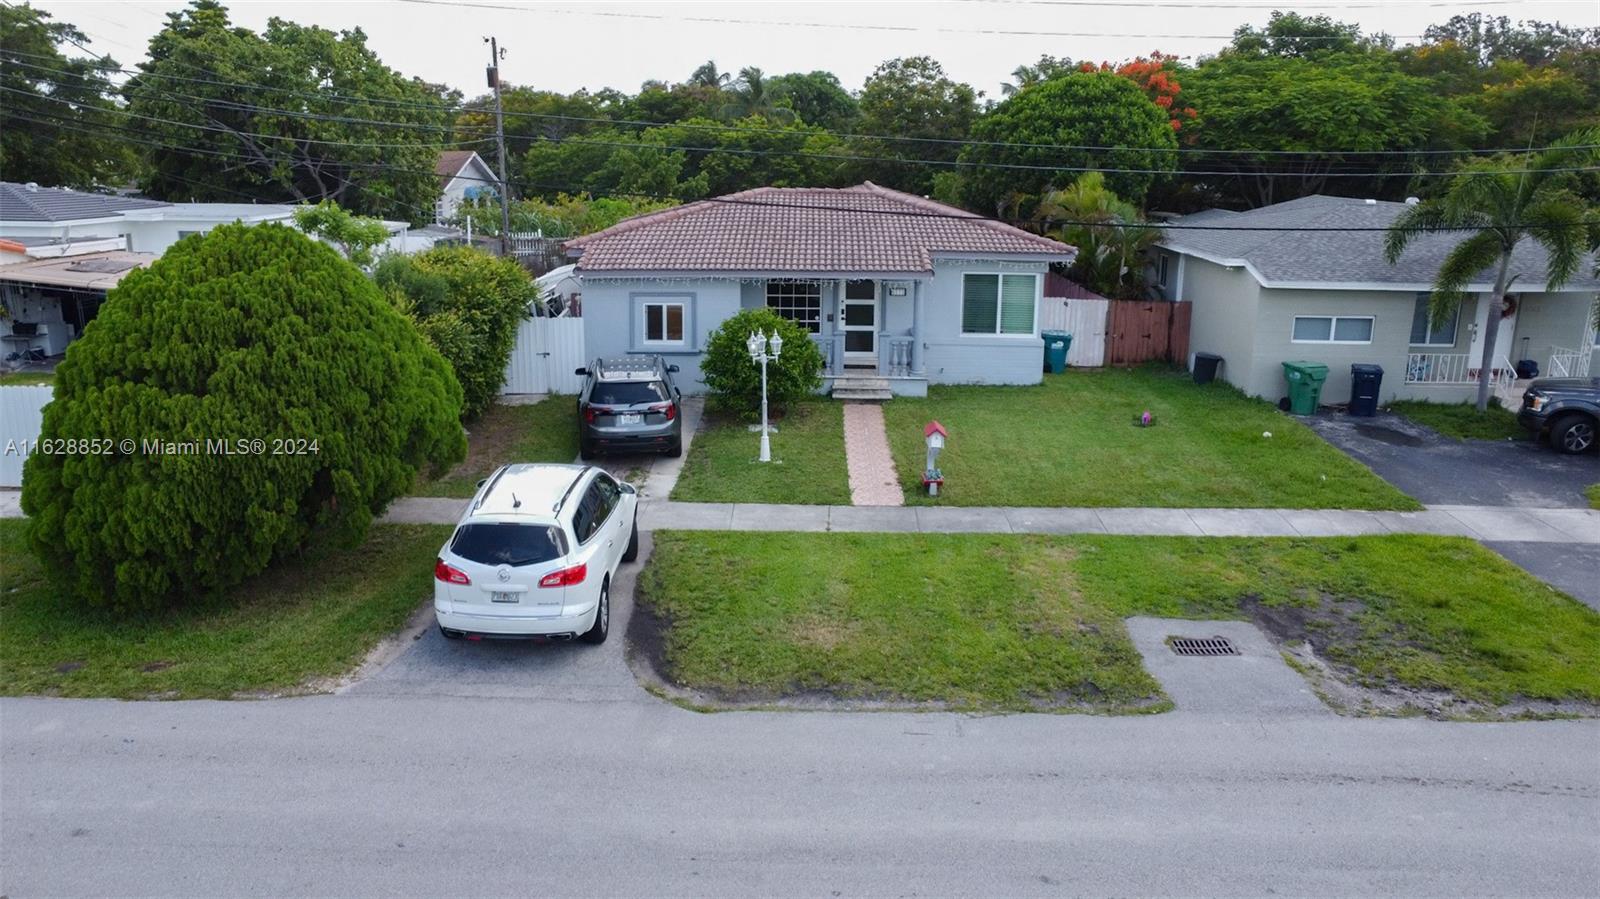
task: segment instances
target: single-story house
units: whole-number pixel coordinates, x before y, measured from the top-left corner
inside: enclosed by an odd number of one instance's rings
[[[440,178],[441,193],[435,204],[435,223],[447,223],[464,201],[483,197],[496,196],[496,186],[499,180],[484,160],[473,150],[449,150],[441,153],[436,163],[436,172]]]
[[[28,239],[41,238],[74,243],[86,235],[124,238],[123,250],[159,255],[189,234],[208,232],[219,225],[235,223],[254,224],[273,222],[292,226],[295,205],[272,203],[174,203],[0,181],[0,238]],[[387,248],[411,253],[433,246],[433,239],[408,239],[406,222],[385,221],[390,237]]]
[[[1483,353],[1484,326],[1492,304],[1494,271],[1483,271],[1467,288],[1471,295],[1448,321],[1434,326],[1427,315],[1429,290],[1443,260],[1464,235],[1444,233],[1418,235],[1395,266],[1386,263],[1383,250],[1385,231],[1406,208],[1404,203],[1316,195],[1244,212],[1211,210],[1172,219],[1150,258],[1149,282],[1163,299],[1193,303],[1189,350],[1222,356],[1220,377],[1255,396],[1276,400],[1287,393],[1281,362],[1301,359],[1330,366],[1323,402],[1341,402],[1349,397],[1351,363],[1376,363],[1385,370],[1380,400],[1419,399],[1451,403],[1473,398]],[[1526,359],[1537,364],[1541,375],[1579,375],[1600,370],[1593,360],[1600,351],[1590,317],[1600,286],[1588,264],[1557,292],[1545,285],[1546,258],[1542,248],[1528,240],[1514,251],[1509,307],[1501,317],[1491,371],[1497,392],[1511,400],[1521,393],[1515,366]]]
[[[840,397],[885,398],[892,395],[926,395],[928,383],[1035,384],[1043,378],[1038,309],[1048,265],[1072,261],[1074,248],[959,209],[867,182],[850,188],[760,188],[633,217],[608,229],[565,242],[582,284],[586,348],[588,357],[657,352],[681,367],[680,384],[686,392],[705,390],[699,363],[709,335],[727,318],[745,308],[768,307],[808,331],[825,358],[825,389]]]

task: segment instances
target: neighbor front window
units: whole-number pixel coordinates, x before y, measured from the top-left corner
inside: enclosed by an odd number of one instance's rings
[[[1410,346],[1454,346],[1456,342],[1458,320],[1460,309],[1459,304],[1449,312],[1447,320],[1442,324],[1435,326],[1431,323],[1429,311],[1430,295],[1423,292],[1416,297],[1410,339]]]
[[[685,304],[681,302],[651,302],[643,303],[643,344],[683,344],[685,340]]]
[[[1342,343],[1361,344],[1372,343],[1374,317],[1348,316],[1294,316],[1292,331],[1292,343]]]
[[[821,333],[821,284],[816,281],[789,281],[773,280],[766,283],[766,306],[782,317],[796,323],[811,333]]]
[[[1169,267],[1169,257],[1165,254],[1160,254],[1157,258],[1157,285],[1164,288],[1168,285]]]
[[[962,319],[962,334],[979,334],[1032,335],[1034,331],[1034,318],[1039,277],[1034,274],[987,274],[967,273],[963,280]]]

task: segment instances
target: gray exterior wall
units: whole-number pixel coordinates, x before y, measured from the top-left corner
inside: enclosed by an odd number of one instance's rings
[[[1034,335],[1029,336],[977,336],[961,334],[962,275],[971,272],[1033,273],[1038,275],[1038,290],[1042,292],[1046,264],[1019,262],[975,263],[969,260],[936,261],[934,277],[922,285],[927,320],[923,327],[925,371],[930,382],[938,384],[976,384],[1029,385],[1041,383],[1043,376],[1043,342],[1038,336],[1038,309],[1039,291],[1035,295]]]
[[[1224,361],[1219,373],[1221,379],[1251,393],[1250,380],[1256,353],[1255,334],[1260,288],[1255,279],[1242,268],[1232,269],[1193,257],[1184,260],[1183,295],[1177,299],[1193,303],[1189,345],[1191,370],[1194,352],[1207,352],[1222,356]],[[1177,262],[1169,263],[1171,278],[1175,281]]]
[[[1541,374],[1549,374],[1550,353],[1557,347],[1576,349],[1582,346],[1588,333],[1587,329],[1594,296],[1586,293],[1562,292],[1563,293],[1522,294],[1517,313],[1515,334],[1509,355],[1513,362],[1528,357],[1539,363]],[[1591,373],[1600,373],[1598,350],[1591,344]],[[1527,338],[1527,348],[1524,352],[1524,338]]]
[[[606,279],[590,276],[583,279],[583,301],[584,332],[588,358],[659,353],[670,363],[681,366],[675,382],[686,395],[705,392],[700,360],[708,335],[724,320],[737,312],[741,305],[741,286],[739,280],[713,278],[655,283],[638,279]],[[652,297],[684,301],[686,309],[685,346],[671,348],[644,345],[642,337],[644,303]]]

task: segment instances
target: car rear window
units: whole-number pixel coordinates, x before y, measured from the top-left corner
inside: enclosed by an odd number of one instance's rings
[[[591,393],[591,402],[602,405],[627,405],[664,402],[668,399],[664,384],[658,381],[640,381],[606,382],[597,382]]]
[[[564,555],[564,540],[558,528],[544,525],[505,523],[478,523],[461,526],[451,543],[451,552],[460,557],[479,564],[521,566],[550,561]]]

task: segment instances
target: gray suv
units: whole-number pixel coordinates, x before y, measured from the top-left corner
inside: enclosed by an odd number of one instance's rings
[[[580,453],[582,458],[590,459],[601,452],[662,452],[671,457],[681,456],[682,448],[681,394],[674,384],[671,376],[679,366],[666,364],[659,355],[596,359],[589,367],[576,369],[577,374],[586,377],[577,401]]]
[[[1592,451],[1597,446],[1597,432],[1600,428],[1600,378],[1546,378],[1535,380],[1526,391],[1517,418],[1520,424],[1537,435],[1548,433],[1552,447],[1561,453],[1576,454]]]

